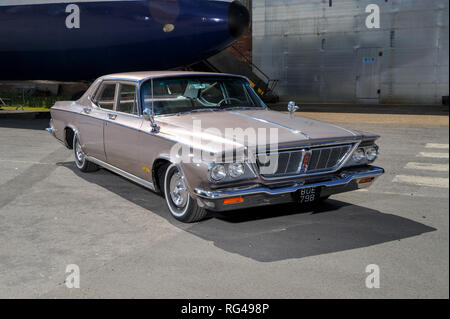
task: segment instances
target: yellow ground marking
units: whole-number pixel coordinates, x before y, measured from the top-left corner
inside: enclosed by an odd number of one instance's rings
[[[51,110],[49,108],[37,107],[29,107],[25,106],[24,109],[26,111],[38,111],[40,112],[45,111],[43,112],[47,111],[47,112]],[[3,110],[11,111],[11,110],[16,112],[17,107],[12,107],[6,106],[8,107],[2,106],[0,106]],[[22,109],[18,109],[20,110],[17,110],[18,112]]]

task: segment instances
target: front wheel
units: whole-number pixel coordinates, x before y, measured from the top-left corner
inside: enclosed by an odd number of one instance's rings
[[[165,174],[163,190],[167,205],[173,217],[182,222],[188,223],[192,223],[200,221],[205,218],[207,214],[206,210],[198,206],[197,202],[191,197],[186,185],[185,177],[176,165],[170,165],[167,169]]]

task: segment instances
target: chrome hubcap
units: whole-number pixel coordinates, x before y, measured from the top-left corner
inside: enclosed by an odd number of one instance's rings
[[[84,155],[78,140],[77,139],[76,146],[76,157],[78,162],[81,163],[82,163],[84,159]]]
[[[176,172],[171,178],[170,183],[170,195],[173,202],[178,208],[182,208],[186,206],[188,199],[188,192],[185,184],[184,179],[180,172]]]

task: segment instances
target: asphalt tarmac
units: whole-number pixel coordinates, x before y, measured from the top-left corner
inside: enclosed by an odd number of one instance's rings
[[[343,121],[343,126],[379,134],[381,155],[376,164],[386,169],[386,173],[369,189],[334,196],[323,205],[312,209],[300,209],[291,205],[275,206],[226,213],[197,224],[184,225],[171,219],[162,197],[105,170],[88,174],[80,173],[74,165],[72,151],[66,149],[43,130],[47,125],[48,119],[0,118],[0,298],[363,298],[449,298],[449,176],[448,165],[449,143],[448,126],[404,121],[398,124],[377,119],[377,114],[371,114],[376,124],[371,124],[356,117]],[[80,271],[80,288],[68,289],[65,284],[67,265],[78,264]],[[380,287],[370,289],[366,287],[367,265],[377,265],[380,272]]]

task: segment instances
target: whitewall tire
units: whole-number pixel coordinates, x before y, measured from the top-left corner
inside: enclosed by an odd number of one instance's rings
[[[181,170],[176,165],[172,164],[167,169],[165,173],[164,184],[162,186],[167,205],[172,216],[178,220],[187,223],[192,223],[200,221],[205,218],[207,214],[206,210],[198,206],[197,202],[192,198],[188,190],[185,178]]]

